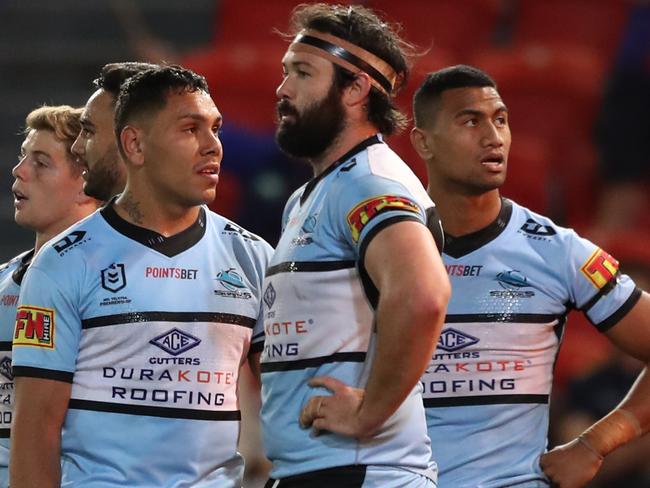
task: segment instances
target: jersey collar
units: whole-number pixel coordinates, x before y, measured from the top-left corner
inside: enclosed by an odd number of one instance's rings
[[[364,150],[368,147],[375,144],[383,143],[379,136],[380,135],[373,135],[356,145],[328,167],[319,175],[308,182],[300,198],[300,204],[303,204],[319,182],[341,165],[346,162],[354,156]]]
[[[455,237],[445,233],[445,241],[444,254],[455,258],[459,258],[476,250],[493,240],[501,234],[509,222],[512,214],[512,201],[501,197],[501,208],[497,217],[493,222],[486,227],[478,231],[463,236]]]
[[[21,286],[23,278],[31,262],[34,255],[34,249],[31,249],[22,256],[18,265],[15,269],[12,274],[12,280],[19,286]]]
[[[137,226],[127,221],[118,215],[114,208],[115,196],[107,205],[102,208],[100,212],[108,224],[121,234],[144,245],[163,254],[168,257],[172,257],[181,253],[195,245],[202,238],[205,233],[206,227],[206,210],[201,206],[198,218],[190,227],[170,237],[166,237],[152,230]]]

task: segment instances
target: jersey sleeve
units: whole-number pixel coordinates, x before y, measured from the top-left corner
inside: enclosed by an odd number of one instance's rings
[[[426,224],[425,204],[418,201],[400,182],[373,175],[365,175],[355,179],[340,189],[334,200],[332,222],[338,223],[340,232],[348,243],[355,251],[357,258],[363,259],[363,255],[367,246],[375,235],[382,229],[397,222],[410,220]]]
[[[65,285],[69,280],[64,277],[56,281],[47,273],[33,264],[27,272],[21,288],[13,338],[13,370],[15,376],[27,376],[58,380],[71,383],[75,367],[81,333],[81,322],[75,294]]]
[[[600,331],[604,332],[619,322],[636,303],[641,296],[641,292],[630,277],[620,272],[619,267],[619,262],[605,251],[594,244],[571,231],[568,235],[569,242],[568,249],[568,260],[569,282],[571,297],[577,308],[585,313],[590,322]]]

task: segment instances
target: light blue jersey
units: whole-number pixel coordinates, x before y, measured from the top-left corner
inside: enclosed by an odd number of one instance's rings
[[[379,296],[364,268],[364,254],[370,241],[382,228],[404,220],[425,221],[425,210],[433,205],[418,179],[398,156],[375,136],[359,145],[317,177],[294,193],[288,202],[283,217],[283,232],[265,279],[264,304],[264,321],[266,340],[262,357],[262,425],[266,452],[273,465],[271,478],[280,479],[325,469],[353,465],[391,467],[435,479],[435,464],[430,462],[430,445],[426,432],[420,384],[415,387],[400,407],[373,438],[363,442],[353,438],[325,432],[317,436],[299,426],[299,414],[311,396],[328,394],[326,390],[309,388],[308,380],[316,376],[332,376],[353,387],[365,388],[373,362],[374,348],[374,310]]]
[[[49,242],[39,253],[26,274],[21,291],[13,343],[14,375],[54,379],[72,383],[71,399],[62,430],[62,486],[90,488],[129,487],[241,487],[243,461],[237,451],[240,415],[237,387],[239,371],[251,350],[261,351],[263,340],[261,310],[262,278],[272,251],[269,244],[203,207],[196,222],[187,230],[167,238],[122,220],[110,204]]]
[[[9,479],[8,474],[10,438],[10,426],[12,417],[14,378],[11,366],[11,351],[13,334],[21,282],[33,255],[33,249],[19,255],[8,262],[0,266],[0,488],[7,488]]]
[[[549,483],[539,467],[540,456],[546,451],[549,408],[553,371],[567,313],[573,308],[583,311],[601,332],[615,325],[639,299],[641,293],[627,276],[619,274],[617,261],[589,241],[579,237],[574,231],[556,226],[552,221],[504,198],[499,218],[480,232],[458,238],[447,237],[443,260],[453,286],[444,328],[432,361],[422,379],[428,427],[434,458],[439,464],[439,483],[441,488],[548,487]]]

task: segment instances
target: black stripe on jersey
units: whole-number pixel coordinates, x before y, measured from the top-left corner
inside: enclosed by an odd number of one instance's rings
[[[15,377],[29,377],[47,379],[69,383],[73,383],[73,373],[33,367],[23,366],[13,366],[13,373]]]
[[[75,399],[71,399],[69,403],[69,408],[79,410],[85,410],[105,412],[135,415],[179,419],[219,421],[237,421],[241,420],[241,414],[240,410],[228,411],[199,410],[179,408],[172,408],[143,405],[132,405],[120,403],[114,403]]]
[[[424,408],[454,407],[459,406],[493,405],[502,404],[548,404],[549,400],[549,395],[541,394],[516,394],[512,395],[493,395],[471,396],[436,398],[423,398]]]
[[[177,322],[186,323],[201,322],[222,323],[241,326],[249,328],[253,328],[256,322],[255,319],[235,314],[208,312],[169,312],[152,311],[148,312],[135,312],[96,317],[82,320],[82,328],[87,329],[106,326],[147,322]]]
[[[354,260],[346,260],[344,261],[315,261],[285,262],[269,267],[266,272],[267,277],[286,272],[324,272],[354,268],[356,264]]]
[[[588,301],[579,309],[586,313],[601,299],[601,298],[609,293],[618,283],[620,275],[620,271],[616,271],[618,272]]]
[[[366,352],[341,352],[326,356],[291,361],[273,362],[265,362],[261,363],[261,373],[281,371],[285,371],[305,369],[313,367],[317,367],[325,364],[337,362],[356,362],[360,363],[365,361],[366,357]],[[267,345],[267,347],[272,347],[272,345]]]
[[[365,479],[366,473],[366,465],[350,465],[348,466],[341,466],[313,471],[297,475],[290,476],[279,480],[270,478],[265,485],[265,488],[329,488],[333,487],[346,488],[361,488]]]
[[[549,323],[555,320],[561,319],[564,315],[544,314],[522,314],[500,313],[490,313],[486,314],[450,314],[445,317],[445,323],[482,323],[480,322],[491,323],[497,322],[506,323],[533,323],[540,324]]]
[[[0,429],[0,438],[10,438],[10,429],[6,428],[2,429]]]
[[[12,341],[0,341],[0,351],[11,351],[12,349]]]
[[[379,298],[379,292],[372,281],[365,268],[365,255],[367,247],[374,237],[383,229],[393,224],[403,221],[414,221],[422,223],[421,219],[413,215],[396,215],[381,222],[371,229],[360,244],[359,255],[359,273],[364,292],[370,303],[373,309],[376,309]]]
[[[598,324],[593,325],[601,332],[605,332],[618,323],[636,304],[642,296],[642,291],[637,286],[623,305],[606,319]]]

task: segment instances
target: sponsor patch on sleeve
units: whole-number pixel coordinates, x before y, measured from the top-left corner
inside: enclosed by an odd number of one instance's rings
[[[619,262],[603,250],[599,248],[591,255],[581,267],[580,269],[583,274],[597,289],[601,289],[615,277],[618,272],[619,266]]]
[[[16,321],[13,342],[13,346],[32,346],[52,349],[54,345],[55,315],[55,311],[52,309],[24,305],[17,308]]]
[[[410,199],[403,197],[387,195],[383,195],[370,198],[360,203],[349,212],[347,216],[347,221],[352,234],[353,241],[357,242],[365,226],[376,216],[386,211],[405,211],[420,214],[420,209],[418,205]]]

